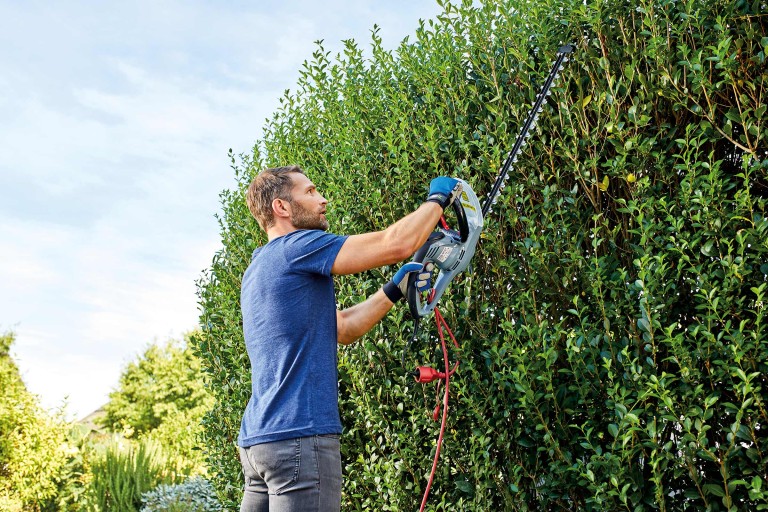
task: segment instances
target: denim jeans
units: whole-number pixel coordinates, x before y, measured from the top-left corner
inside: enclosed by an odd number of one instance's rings
[[[340,442],[338,435],[318,435],[255,445],[245,448],[239,448],[240,458],[245,479],[244,492],[240,512],[340,512],[342,478],[341,478]]]

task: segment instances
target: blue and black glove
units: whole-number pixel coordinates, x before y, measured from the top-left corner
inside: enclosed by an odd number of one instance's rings
[[[431,272],[424,269],[422,263],[410,262],[403,265],[395,274],[392,279],[383,286],[382,290],[391,302],[396,303],[406,295],[408,282],[408,275],[413,272],[419,272],[415,287],[420,291],[427,290],[431,287]]]
[[[457,179],[443,176],[432,179],[430,186],[429,193],[426,201],[437,203],[444,209],[451,205],[456,198],[461,194],[462,188],[462,184]]]

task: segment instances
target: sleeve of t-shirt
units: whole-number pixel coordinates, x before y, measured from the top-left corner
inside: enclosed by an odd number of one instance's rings
[[[318,230],[307,230],[294,233],[286,245],[286,259],[292,270],[299,272],[315,273],[329,276],[336,258],[347,237],[333,234]]]

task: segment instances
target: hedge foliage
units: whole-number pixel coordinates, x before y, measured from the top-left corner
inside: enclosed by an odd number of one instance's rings
[[[367,53],[352,40],[333,58],[321,45],[303,67],[295,91],[286,93],[251,155],[230,156],[239,188],[222,192],[221,247],[199,285],[204,334],[195,342],[218,402],[205,421],[205,446],[213,480],[224,503],[233,508],[240,497],[241,479],[234,442],[250,389],[249,365],[241,334],[239,284],[253,249],[266,241],[242,200],[248,181],[264,166],[300,164],[330,201],[331,231],[352,234],[383,228],[418,205],[432,176],[453,174],[470,182],[481,197],[486,193],[560,45],[573,42],[577,48],[510,180],[510,185],[488,220],[470,271],[454,281],[440,304],[461,343],[448,431],[428,510],[768,510],[767,434],[768,340],[765,317],[768,288],[768,141],[766,134],[768,23],[766,0],[564,0],[481,1],[441,2],[444,13],[419,25],[415,38],[388,52],[374,28]],[[434,388],[414,384],[399,363],[411,328],[405,306],[399,306],[357,345],[340,350],[345,510],[415,510],[426,483],[438,428],[428,415],[434,405]],[[394,268],[337,279],[337,301],[345,308],[378,289]],[[424,335],[405,356],[409,365],[440,361],[434,336]]]

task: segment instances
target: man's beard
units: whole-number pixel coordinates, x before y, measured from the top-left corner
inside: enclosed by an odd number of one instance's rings
[[[303,207],[296,201],[291,201],[291,215],[290,219],[294,227],[298,229],[316,229],[326,231],[329,229],[329,223],[321,214],[313,212]]]

